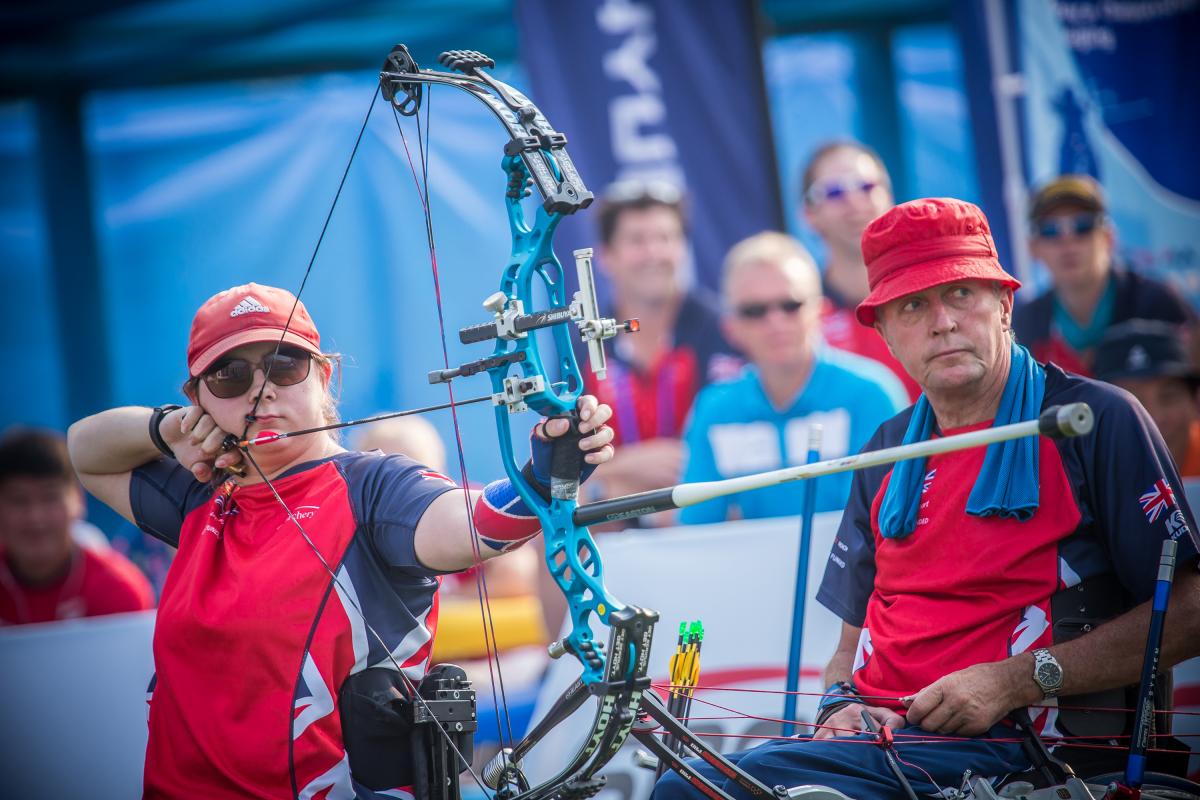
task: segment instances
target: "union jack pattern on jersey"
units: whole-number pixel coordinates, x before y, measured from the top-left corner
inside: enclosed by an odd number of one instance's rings
[[[153,642],[157,677],[149,704],[149,732],[144,783],[146,798],[204,797],[208,800],[277,797],[340,799],[376,797],[355,783],[343,739],[340,694],[346,678],[372,667],[401,670],[410,681],[419,681],[426,671],[436,629],[438,575],[422,566],[415,553],[415,527],[429,504],[455,484],[406,458],[375,453],[342,453],[329,459],[300,465],[274,480],[282,505],[263,483],[217,493],[166,458],[135,471],[130,500],[141,528],[179,547],[162,595]],[[311,545],[297,532],[292,520],[302,520]]]
[[[886,698],[908,695],[955,671],[1056,644],[1055,594],[1092,580],[1117,580],[1133,605],[1149,599],[1154,590],[1161,539],[1168,534],[1177,540],[1180,565],[1194,559],[1200,542],[1186,497],[1172,492],[1178,481],[1166,447],[1147,412],[1114,387],[1068,374],[1047,364],[1043,407],[1079,401],[1088,402],[1100,423],[1090,436],[1039,442],[1040,508],[1030,520],[980,518],[965,511],[986,453],[982,448],[930,457],[922,485],[922,527],[904,542],[881,538],[877,519],[892,468],[887,464],[857,472],[817,599],[850,625],[861,628],[859,654],[852,671],[854,682],[861,693]],[[1029,709],[1039,731],[1047,735],[1069,734],[1080,717],[1067,706]],[[901,443],[911,417],[911,409],[884,423],[865,450],[890,447]],[[1149,486],[1134,504],[1130,487]]]
[[[1175,500],[1173,492],[1168,482],[1164,479],[1160,479],[1146,492],[1140,496],[1139,501],[1143,511],[1150,523],[1155,522],[1165,510],[1175,505]]]

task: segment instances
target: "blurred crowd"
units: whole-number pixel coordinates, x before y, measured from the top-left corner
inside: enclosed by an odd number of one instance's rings
[[[608,289],[606,315],[640,320],[640,333],[612,341],[608,379],[586,387],[616,411],[617,454],[586,487],[592,501],[690,481],[716,480],[803,463],[814,446],[825,459],[859,451],[881,423],[914,401],[920,391],[875,330],[857,323],[854,310],[870,290],[860,240],[867,225],[894,205],[891,181],[882,160],[872,149],[855,141],[834,141],[817,148],[804,168],[796,189],[803,221],[824,243],[825,261],[819,265],[799,241],[784,233],[765,231],[737,244],[725,255],[720,286],[714,291],[691,283],[687,200],[678,185],[625,180],[607,187],[598,206],[598,263]],[[1115,384],[1135,395],[1156,422],[1184,477],[1200,477],[1200,376],[1192,333],[1196,313],[1171,287],[1122,265],[1102,188],[1087,176],[1063,175],[1042,184],[1029,198],[1028,239],[1032,256],[1045,267],[1050,287],[1036,297],[1028,286],[1019,290],[1013,325],[1017,338],[1040,360]],[[0,437],[0,626],[45,622],[153,608],[155,593],[143,572],[109,544],[109,537],[84,521],[85,502],[59,433],[14,427]],[[539,548],[528,548],[487,564],[484,572],[446,578],[437,660],[482,658],[492,646],[510,650],[543,644],[562,622],[561,596],[540,579]],[[797,514],[801,487],[793,484],[718,500],[636,522],[649,527]],[[438,471],[445,469],[445,447],[432,425],[409,418],[365,428],[350,441],[354,449],[404,453]],[[846,505],[849,475],[823,478],[817,487],[816,511],[840,510]],[[491,626],[503,640],[489,645],[477,620],[480,578],[502,617]]]

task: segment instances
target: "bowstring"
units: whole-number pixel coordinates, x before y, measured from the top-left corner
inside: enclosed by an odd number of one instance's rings
[[[362,620],[365,628],[381,646],[415,702],[424,707],[427,713],[435,719],[435,726],[486,797],[491,797],[483,781],[457,746],[449,733],[438,723],[426,700],[420,695],[414,682],[403,670],[383,638],[369,621],[353,595],[349,593],[298,519],[288,506],[270,479],[251,454],[249,446],[241,446],[241,451],[293,523],[348,602]],[[359,131],[318,237],[279,340],[274,349],[277,355],[286,337],[334,213],[381,90],[377,84]],[[264,373],[264,379],[251,410],[247,417],[241,440],[245,440],[264,393],[273,362]]]
[[[469,479],[452,381],[447,381],[449,404],[455,436],[456,449],[464,490],[464,504],[469,530],[481,618],[484,625],[484,643],[492,689],[493,704],[497,722],[497,734],[502,747],[510,746],[513,740],[511,719],[509,713],[492,614],[479,534],[474,523]],[[435,236],[432,218],[428,179],[429,159],[428,139],[430,129],[429,110],[433,93],[431,85],[426,95],[426,119],[423,138],[420,114],[415,115],[417,130],[418,157],[421,168],[419,176],[398,112],[393,106],[393,116],[412,175],[415,187],[424,212],[425,231],[434,288],[440,340],[445,368],[450,366]]]
[[[484,784],[472,765],[457,746],[452,737],[443,729],[424,698],[419,693],[413,679],[408,676],[383,638],[369,622],[357,599],[356,595],[350,592],[343,583],[264,471],[246,448],[242,451],[246,458],[288,516],[289,521],[295,526],[314,553],[339,590],[339,597],[353,607],[363,621],[365,628],[376,640],[408,689],[414,702],[424,707],[425,711],[434,719],[434,726],[439,730],[486,797],[490,797]]]
[[[760,689],[712,684],[700,684],[693,686],[669,683],[653,682],[652,687],[661,691],[689,689],[701,691],[782,695],[793,695],[818,698],[831,697],[843,697],[843,693],[836,693],[780,690],[776,689]],[[1106,706],[1082,706],[1072,705],[1071,709],[1075,711],[1122,713],[1132,714],[1137,709]],[[1155,708],[1154,713],[1159,715],[1182,716],[1200,716],[1200,711],[1189,711],[1177,709],[1161,709]],[[859,699],[898,702],[901,698],[894,696],[868,695],[858,694]],[[1056,705],[1033,703],[1024,708],[1061,710],[1062,706]]]
[[[1099,735],[1083,735],[1043,737],[1049,746],[1065,745],[1085,749],[1125,751],[1128,745],[1114,745],[1100,743],[1109,740],[1118,741],[1132,739],[1131,734],[1117,736]],[[974,741],[979,737],[948,734],[924,733],[911,733],[893,731],[896,742],[911,745],[947,744]],[[687,719],[711,719],[715,720],[744,719],[775,723],[783,723],[789,721],[777,717],[751,714],[712,701],[697,697],[696,702],[728,713],[724,716],[691,716]],[[829,730],[840,737],[831,741],[848,744],[879,744],[873,740],[843,737],[856,737],[869,731],[814,723],[801,720],[790,720],[795,724],[819,730]],[[692,731],[699,737],[728,738],[752,738],[770,741],[790,741],[796,738],[773,735],[758,735]],[[1021,744],[1025,739],[1018,737],[995,737],[988,740],[995,743]],[[799,693],[814,696],[837,696],[821,693]],[[768,692],[772,690],[742,690]],[[1200,734],[1182,734],[1189,737]],[[1038,706],[1046,708],[1056,708],[1053,706]],[[877,699],[896,699],[881,697]]]
[[[367,111],[363,119],[350,155],[344,169],[332,202],[327,212],[319,235],[311,255],[279,339],[273,352],[277,356],[288,332],[302,295],[331,222],[333,214],[348,177],[349,172],[365,133],[372,113],[382,88],[377,84]],[[265,391],[275,359],[271,358],[264,375],[264,379],[250,412],[246,417],[241,439],[245,440]]]

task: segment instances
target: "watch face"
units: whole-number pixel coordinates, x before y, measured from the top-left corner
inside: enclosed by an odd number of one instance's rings
[[[1051,663],[1043,663],[1037,667],[1036,674],[1038,683],[1044,686],[1055,686],[1062,680],[1062,673],[1061,669],[1057,664]]]

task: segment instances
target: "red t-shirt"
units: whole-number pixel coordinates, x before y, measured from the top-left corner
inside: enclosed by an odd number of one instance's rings
[[[76,546],[70,565],[63,577],[51,584],[33,587],[23,584],[12,571],[6,555],[0,549],[0,625],[18,625],[145,610],[154,608],[154,595],[148,580],[133,563],[116,551],[85,548]]]
[[[1050,597],[1067,583],[1060,577],[1059,543],[1074,533],[1082,518],[1054,440],[1040,438],[1040,489],[1044,500],[1029,521],[967,515],[966,504],[983,464],[987,448],[973,448],[928,458],[916,530],[904,539],[882,539],[878,527],[879,511],[892,473],[885,478],[872,502],[871,517],[877,574],[855,665],[854,681],[864,695],[893,697],[913,694],[946,674],[982,662],[1001,661],[1017,653],[1052,645]],[[944,432],[949,435],[990,427],[990,422]]]
[[[417,562],[414,540],[415,526],[430,503],[454,483],[406,458],[375,453],[343,453],[329,459],[300,465],[274,481],[283,503],[263,484],[219,489],[195,482],[188,471],[166,458],[134,471],[130,501],[140,528],[179,547],[162,592],[153,645],[156,676],[152,686],[144,783],[147,798],[355,797],[341,725],[339,694],[346,678],[369,667],[399,665],[414,683],[424,675],[437,622],[437,575]],[[338,575],[335,582],[322,560]]]

